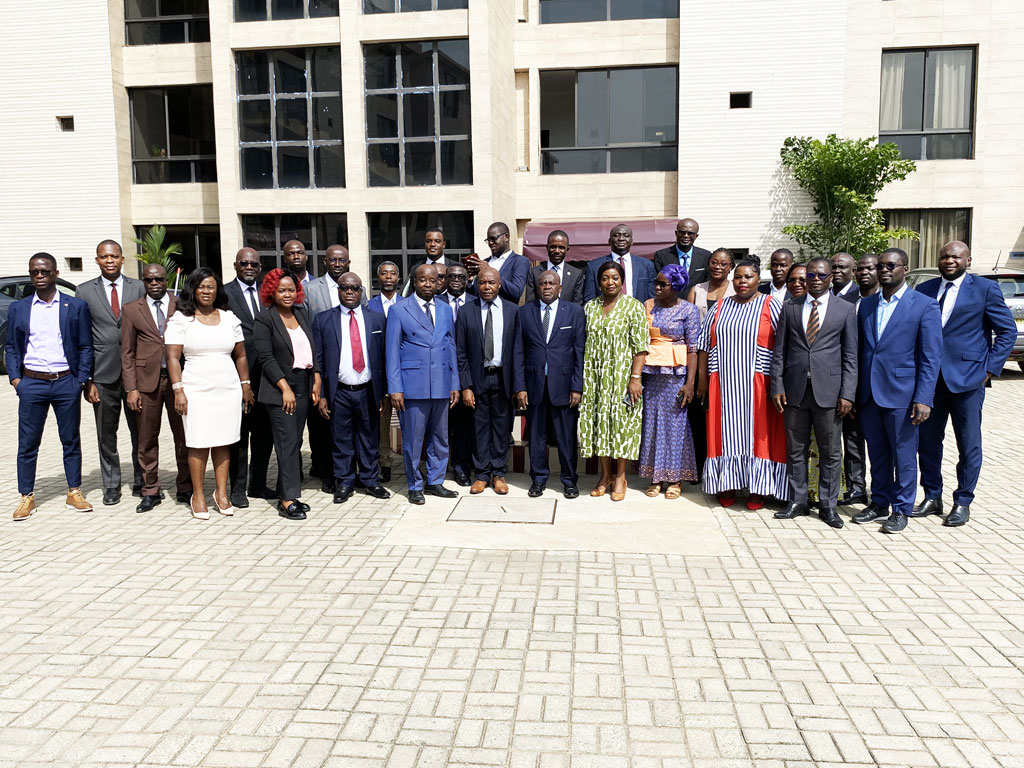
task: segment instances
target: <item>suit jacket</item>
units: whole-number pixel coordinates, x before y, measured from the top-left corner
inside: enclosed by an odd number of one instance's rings
[[[506,261],[499,270],[501,285],[499,293],[500,297],[510,301],[514,304],[518,304],[523,294],[531,264],[529,260],[521,254],[510,251]],[[474,295],[478,295],[475,278],[467,287],[467,291]],[[489,257],[486,261],[489,263],[493,257]]]
[[[343,314],[346,310],[340,306],[317,314],[313,320],[313,338],[318,367],[322,374],[329,404],[333,402],[338,385],[338,376],[342,346],[341,323],[350,321]],[[386,392],[386,318],[382,312],[363,307],[362,311],[365,333],[366,357],[370,372],[374,401],[379,404]]]
[[[386,336],[386,360],[388,393],[402,393],[406,399],[448,399],[451,391],[460,390],[456,354],[453,313],[449,305],[442,301],[434,301],[434,323],[433,327],[414,295],[392,308],[388,316]]]
[[[822,408],[835,408],[839,398],[856,402],[858,353],[857,316],[854,305],[832,295],[828,300],[826,312],[813,345],[808,345],[803,317],[804,302],[790,302],[783,305],[776,330],[771,370],[771,395],[785,394],[788,403],[794,407],[802,401],[810,377],[816,404]]]
[[[159,384],[164,352],[164,341],[157,327],[145,297],[125,305],[122,310],[121,336],[122,380],[125,391],[137,390],[143,393],[150,393],[156,390]],[[177,299],[168,292],[163,300],[166,305],[165,319],[169,320],[177,308]]]
[[[293,371],[294,355],[290,337],[276,306],[271,306],[258,315],[253,324],[253,341],[261,371],[257,396],[259,402],[281,406],[283,402],[281,391],[277,388],[277,382],[283,377],[294,391],[296,383]],[[317,358],[309,316],[305,307],[297,304],[293,309],[294,316],[298,320],[299,326],[308,338],[313,353],[313,371],[318,373]]]
[[[320,277],[311,280],[304,286],[305,304],[309,311],[311,317],[315,317],[319,313],[332,308],[334,304],[332,293],[336,295],[338,291],[338,285],[329,274],[325,274]]]
[[[652,262],[643,257],[632,255],[632,281],[631,290],[629,295],[641,302],[654,297],[654,283],[657,273]],[[585,281],[584,296],[584,302],[598,296],[600,292],[597,281],[597,272],[601,265],[606,261],[610,260],[614,257],[610,253],[604,257],[592,260],[588,263]]]
[[[859,311],[859,371],[858,402],[865,403],[872,397],[881,408],[908,409],[914,403],[932,406],[942,353],[942,332],[939,308],[935,300],[908,287],[893,312],[880,339],[877,334],[877,311],[882,291],[862,299]]]
[[[385,315],[382,298],[382,294],[377,294],[366,303],[365,308],[378,313]],[[397,294],[397,298],[395,306],[403,300],[403,297],[399,294]]]
[[[711,252],[693,245],[691,259],[688,271],[688,287],[709,280],[708,265]],[[653,259],[656,276],[662,269],[666,264],[680,264],[676,243],[655,252]]]
[[[582,306],[584,299],[584,290],[585,276],[583,271],[563,261],[560,272],[561,284],[559,298]],[[529,304],[538,298],[537,289],[537,282],[540,276],[546,269],[547,261],[531,266],[527,277],[525,297],[525,303]]]
[[[481,307],[483,303],[479,301],[463,305],[456,324],[456,342],[459,376],[462,389],[476,389],[482,384],[484,376],[484,366],[483,347],[484,333]],[[502,314],[501,363],[501,377],[507,397],[512,397],[512,373],[514,366],[514,340],[518,330],[518,320],[517,305],[499,296],[496,302],[500,307]]]
[[[85,301],[58,293],[59,305],[59,320],[64,352],[71,371],[80,385],[84,385],[91,377],[94,358],[90,308]],[[10,382],[22,378],[23,361],[27,348],[31,310],[31,305],[35,294],[11,303],[8,311],[5,347],[5,362]]]
[[[943,348],[940,369],[944,382],[951,392],[966,392],[984,385],[987,373],[998,377],[1013,348],[1017,334],[1016,323],[995,281],[966,274],[957,294],[956,302],[942,332]],[[925,282],[915,290],[936,300],[943,280],[938,278]]]
[[[92,320],[94,358],[92,378],[96,383],[109,384],[116,382],[121,376],[121,319],[115,318],[107,296],[103,277],[99,276],[77,286],[76,296],[88,303]],[[124,305],[141,298],[145,295],[144,284],[140,281],[122,274],[123,282],[119,297],[119,303],[123,310]]]
[[[245,299],[243,293],[236,280],[232,280],[224,286],[230,310],[234,313],[241,323],[247,360],[250,372],[250,378],[255,382],[259,380],[259,367],[257,354],[253,338],[254,320],[249,303]],[[261,314],[267,310],[259,302],[260,283],[256,282],[254,286],[257,294],[256,299]]]
[[[552,323],[550,339],[545,342],[542,319],[543,304],[539,301],[530,302],[519,309],[519,327],[514,354],[515,365],[513,385],[516,392],[526,391],[529,402],[540,403],[546,390],[553,406],[568,406],[571,391],[582,393],[584,348],[586,335],[585,312],[578,305],[559,299]]]
[[[860,293],[859,288],[856,286],[851,290],[838,296],[833,294],[832,298],[837,298],[848,302],[852,304],[856,307],[858,299],[860,298]]]

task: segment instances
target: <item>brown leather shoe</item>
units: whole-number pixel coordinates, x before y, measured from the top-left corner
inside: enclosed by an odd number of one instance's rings
[[[472,484],[470,488],[470,494],[481,494],[487,487],[489,483],[485,480],[475,480]]]
[[[34,499],[34,493],[30,493],[21,496],[19,503],[13,514],[13,520],[16,521],[27,519],[33,512],[35,508]]]
[[[73,488],[68,491],[65,504],[66,509],[81,512],[89,512],[93,511],[93,506],[86,499],[79,488]]]
[[[493,480],[493,487],[496,493],[500,495],[508,494],[509,490],[507,483],[503,477],[495,477]]]

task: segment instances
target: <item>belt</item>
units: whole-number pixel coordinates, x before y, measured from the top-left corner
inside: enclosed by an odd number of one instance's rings
[[[502,370],[502,366],[485,366],[483,370],[488,375],[492,375],[498,373]]]
[[[49,381],[53,381],[71,375],[71,371],[67,370],[56,372],[41,372],[23,368],[23,375],[28,378]]]
[[[366,382],[361,384],[355,385],[351,385],[338,381],[338,387],[345,390],[350,391],[360,391],[370,386],[371,382]]]

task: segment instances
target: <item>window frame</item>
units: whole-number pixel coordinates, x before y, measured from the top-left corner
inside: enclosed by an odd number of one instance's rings
[[[170,155],[170,111],[168,103],[168,91],[172,89],[185,89],[208,88],[210,92],[211,119],[213,115],[213,100],[212,85],[199,83],[192,85],[127,88],[129,103],[129,114],[131,141],[132,184],[168,183],[217,183],[216,154]],[[164,136],[168,154],[163,157],[136,157],[135,118],[135,106],[133,95],[142,91],[158,91],[162,93],[164,110]],[[140,165],[179,162],[186,162],[190,163],[190,180],[186,182],[139,182],[137,171]],[[213,161],[213,178],[204,180],[197,179],[197,163]]]
[[[371,5],[372,0],[362,0],[361,5],[363,15],[371,15],[395,13],[435,12],[439,10],[468,10],[468,0],[460,0],[464,4],[460,7],[454,8],[439,9],[438,4],[441,0],[431,0],[431,9],[411,9],[407,10],[401,7],[404,0],[391,0],[394,6],[394,10],[382,10]]]
[[[921,83],[922,103],[921,124],[923,129],[891,130],[883,131],[881,127],[882,116],[881,111],[881,76],[879,82],[878,144],[895,143],[886,141],[887,137],[919,137],[923,140],[931,136],[942,136],[954,134],[970,136],[970,152],[965,158],[925,158],[926,146],[922,146],[921,157],[908,158],[920,162],[942,160],[970,160],[975,158],[976,148],[975,134],[976,130],[978,77],[977,67],[978,63],[978,45],[947,45],[945,46],[928,46],[883,48],[880,61],[884,62],[885,55],[892,53],[924,53],[923,81]],[[925,98],[928,73],[928,58],[931,53],[941,51],[970,51],[972,56],[969,128],[960,129],[925,129],[925,106],[927,102]]]
[[[471,82],[451,85],[441,85],[439,77],[439,43],[465,40],[468,47],[468,38],[443,38],[430,40],[397,41],[381,43],[368,43],[363,45],[364,78],[363,93],[366,119],[365,136],[367,151],[367,186],[373,188],[419,187],[442,186],[468,186],[473,184],[472,149],[472,105]],[[402,45],[406,43],[432,43],[432,84],[428,86],[402,86]],[[367,49],[383,45],[395,45],[396,86],[392,88],[366,88],[365,69]],[[432,100],[434,131],[431,137],[405,138],[405,95],[431,94]],[[406,184],[406,144],[430,144],[434,144],[435,170],[435,184]],[[466,94],[470,118],[470,132],[466,134],[441,134],[441,93],[461,92]],[[369,110],[365,106],[373,96],[396,96],[396,120],[398,135],[394,137],[370,138]],[[442,143],[453,143],[458,141],[468,141],[470,145],[469,181],[457,184],[445,184],[442,180]],[[374,184],[371,179],[369,150],[372,145],[392,145],[398,147],[398,166],[399,184]]]
[[[265,16],[261,19],[239,19],[239,4],[237,0],[233,0],[232,5],[232,18],[235,23],[248,23],[264,21],[285,21],[304,20],[324,18],[337,18],[340,14],[340,0],[338,1],[339,11],[335,13],[324,15],[310,16],[310,0],[302,0],[303,10],[303,15],[300,17],[276,17],[272,14],[273,4],[274,0],[265,0]]]
[[[306,249],[307,257],[307,272],[315,278],[320,276],[324,273],[323,260],[327,248],[332,242],[319,243],[319,225],[323,221],[325,234],[327,229],[325,216],[340,216],[344,218],[345,226],[345,236],[340,244],[348,248],[348,214],[344,212],[310,213],[247,213],[239,214],[239,223],[242,234],[243,245],[253,248],[259,256],[264,275],[271,269],[282,267],[284,241],[281,237],[281,216],[308,216],[311,236],[311,245]],[[272,216],[274,220],[274,236],[277,246],[275,250],[257,248],[247,241],[245,222],[246,217],[263,217]],[[269,265],[273,259],[273,266]]]
[[[157,4],[157,15],[134,18],[129,18],[128,0],[125,0],[124,8],[125,30],[125,46],[206,43],[210,43],[209,16],[208,5],[206,14],[176,14],[164,15],[159,12],[165,0],[154,0]],[[180,43],[129,43],[131,36],[129,32],[130,27],[151,24],[161,25],[179,23],[184,24],[184,34],[185,40]],[[205,21],[205,33],[201,23]]]
[[[186,227],[191,228],[191,235],[196,264],[188,268],[180,263],[181,256],[173,257],[182,269],[177,288],[181,287],[191,271],[199,266],[206,266],[221,274],[222,266],[219,249],[213,258],[203,260],[200,245],[200,228],[209,228],[216,231],[206,233],[211,236],[215,234],[219,245],[220,225],[217,223],[204,223],[202,224],[179,224],[167,225],[170,230]],[[155,225],[146,225],[134,224],[135,238],[142,239],[147,231]],[[175,276],[168,273],[168,288],[174,289]],[[138,261],[138,275],[141,279],[142,271],[146,265]]]
[[[258,94],[243,94],[239,85],[240,69],[237,56],[252,52],[253,49],[235,49],[236,98],[237,102],[236,123],[238,131],[239,179],[241,189],[337,189],[346,187],[344,132],[344,119],[341,84],[339,78],[337,91],[313,91],[312,51],[317,48],[329,48],[337,53],[340,72],[340,47],[333,45],[290,48],[257,49],[257,52],[265,53],[268,79],[268,92]],[[278,103],[279,98],[294,99],[304,98],[306,105],[307,138],[303,140],[280,140],[276,139]],[[275,74],[275,58],[270,55],[279,51],[294,51],[303,50],[306,92],[278,92]],[[307,186],[281,186],[279,182],[278,147],[306,147],[308,164]],[[250,102],[269,101],[269,116],[270,138],[265,141],[246,141],[242,139],[242,104]],[[342,112],[339,116],[340,139],[314,139],[314,99],[337,97]],[[271,187],[246,187],[245,182],[245,171],[244,150],[250,148],[269,148],[271,152]],[[324,146],[339,146],[342,150],[342,171],[340,183],[323,186],[316,185],[316,148]]]
[[[552,0],[538,0],[539,24],[591,23],[639,20],[674,19],[680,17],[679,1],[674,3],[676,13],[672,16],[630,16],[615,18],[612,17],[612,0],[604,0],[605,4],[605,14],[603,19],[572,20],[562,21],[548,21],[544,19],[545,13],[544,8],[546,3]]]

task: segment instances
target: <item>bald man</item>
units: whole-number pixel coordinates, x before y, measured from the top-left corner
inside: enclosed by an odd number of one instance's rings
[[[350,258],[348,250],[345,246],[338,244],[332,244],[326,248],[323,260],[325,272],[322,276],[311,280],[304,285],[305,301],[311,316],[315,316],[322,312],[340,305],[338,282],[341,276],[350,270]]]
[[[256,401],[242,417],[240,440],[230,448],[230,496],[233,507],[248,508],[247,494],[258,498],[277,498],[267,487],[267,475],[270,455],[273,447],[269,416],[264,405]],[[233,264],[237,278],[226,283],[224,287],[230,309],[238,318],[242,327],[251,381],[259,381],[260,372],[253,337],[253,323],[256,315],[263,311],[259,298],[259,276],[261,272],[261,264],[258,253],[253,248],[243,247],[237,253]]]
[[[676,242],[672,245],[656,251],[653,260],[656,275],[666,264],[678,264],[686,269],[689,277],[687,287],[709,280],[708,265],[711,253],[707,250],[696,246],[695,242],[699,235],[699,225],[693,218],[683,218],[678,221],[675,230]]]

